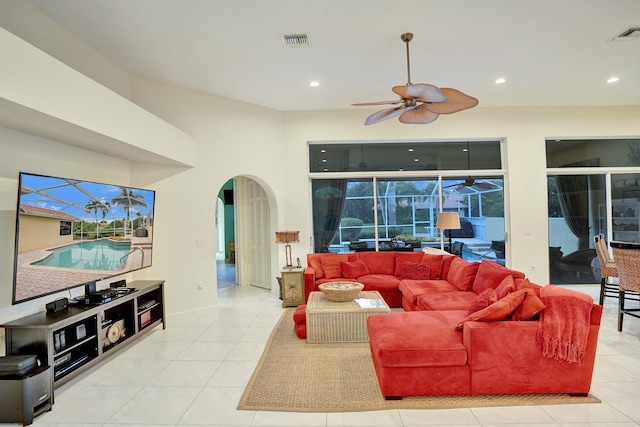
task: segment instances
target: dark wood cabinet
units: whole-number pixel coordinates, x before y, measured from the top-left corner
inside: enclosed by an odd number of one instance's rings
[[[70,305],[68,309],[53,313],[41,312],[0,325],[6,332],[6,355],[33,354],[38,356],[44,365],[51,367],[51,397],[53,390],[98,363],[105,356],[130,344],[158,325],[166,326],[164,295],[164,281],[151,280],[129,282],[128,287],[136,290],[121,294],[110,301],[95,305]]]

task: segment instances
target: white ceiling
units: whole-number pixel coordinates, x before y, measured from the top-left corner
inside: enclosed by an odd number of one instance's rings
[[[479,99],[481,106],[570,106],[640,105],[640,41],[609,41],[615,35],[632,26],[640,26],[640,0],[208,0],[28,0],[32,4],[127,71],[145,77],[285,111],[363,108],[350,106],[354,103],[396,99],[390,87],[407,83],[405,48],[399,36],[405,32],[414,32],[411,48],[411,82],[429,83],[442,87],[453,87]],[[280,37],[285,33],[309,33],[311,48],[285,48]],[[621,79],[613,85],[605,83],[613,75]],[[493,82],[501,76],[508,81],[499,86]],[[318,88],[308,86],[313,79],[321,82]]]

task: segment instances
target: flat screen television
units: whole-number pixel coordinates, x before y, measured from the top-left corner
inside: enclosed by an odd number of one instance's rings
[[[151,266],[153,249],[153,237],[155,191],[68,178],[53,177],[20,172],[19,180],[15,241],[13,303],[15,304],[81,286],[94,290],[97,281]]]

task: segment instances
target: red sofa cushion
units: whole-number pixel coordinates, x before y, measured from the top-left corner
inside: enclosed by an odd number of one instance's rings
[[[455,326],[465,315],[465,311],[419,312],[395,312],[383,315],[370,316],[367,321],[372,353],[374,353],[384,367],[404,367],[447,366],[459,366],[467,364],[467,352],[462,342],[462,333],[455,330]]]
[[[525,290],[517,290],[487,307],[487,308],[471,314],[464,318],[456,327],[460,330],[467,321],[484,321],[486,322],[503,320],[507,318],[514,312],[524,299],[526,292]]]
[[[482,260],[478,268],[472,287],[473,291],[479,294],[486,289],[491,288],[495,289],[507,275],[512,275],[514,279],[526,277],[523,273],[518,271],[509,269],[493,261],[487,260]]]
[[[361,276],[369,274],[369,270],[365,262],[360,259],[352,262],[347,262],[341,261],[340,264],[342,275],[346,278],[352,279],[356,279]]]
[[[428,294],[417,296],[416,304],[421,310],[430,311],[463,310],[468,313],[469,308],[472,302],[478,295],[473,292],[463,292],[455,290],[457,291],[432,294]]]
[[[440,279],[442,278],[441,274],[443,261],[444,256],[437,254],[424,254],[421,261],[424,264],[429,266],[430,270],[430,279]]]
[[[441,267],[440,279],[445,280],[447,280],[448,274],[452,261],[457,258],[456,256],[452,255],[443,255]]]
[[[455,287],[464,292],[471,291],[473,282],[476,276],[477,271],[480,263],[467,261],[459,257],[455,257],[452,261],[447,277],[447,281],[454,285]]]
[[[398,253],[396,256],[395,277],[401,277],[403,272],[404,264],[408,262],[413,263],[418,263],[422,261],[423,257],[423,252],[410,252],[408,253]]]
[[[399,289],[402,293],[403,299],[405,299],[412,305],[416,305],[418,295],[433,294],[444,292],[451,292],[458,291],[457,288],[445,280],[434,280],[424,281],[418,280],[404,279],[399,282]]]
[[[324,254],[320,259],[324,273],[324,276],[328,279],[339,278],[343,278],[340,262],[345,262],[349,261],[347,254],[329,253],[331,254]]]
[[[512,316],[512,320],[517,321],[524,321],[532,319],[544,309],[545,305],[541,298],[539,296],[539,290],[527,279],[521,279],[518,284],[518,289],[522,289],[526,291],[525,297],[522,303],[515,311]],[[538,285],[535,285],[539,288],[542,288]]]
[[[301,339],[306,339],[306,304],[297,306],[295,310],[293,316],[294,324],[294,328],[297,336]]]
[[[402,268],[402,272],[399,278],[406,279],[423,280],[427,280],[431,279],[430,273],[430,269],[429,265],[423,264],[419,262],[404,262]]]
[[[306,323],[306,304],[304,304],[296,307],[293,316],[294,323]]]
[[[380,292],[397,292],[400,280],[395,276],[380,274],[370,274],[358,277],[358,282],[364,284],[363,290],[376,290]]]
[[[326,254],[307,254],[307,264],[313,268],[315,272],[315,278],[320,279],[325,277],[324,272],[322,268],[321,257]]]
[[[365,262],[369,270],[369,274],[380,274],[395,275],[395,263],[396,253],[392,252],[359,252],[359,258]]]

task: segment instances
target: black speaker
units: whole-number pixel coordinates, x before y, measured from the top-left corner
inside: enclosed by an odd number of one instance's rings
[[[68,308],[68,299],[66,298],[62,298],[55,300],[52,302],[46,304],[46,311],[50,313],[58,312]]]

